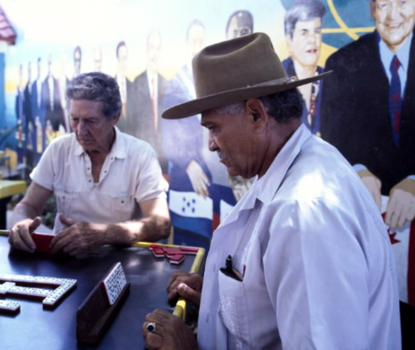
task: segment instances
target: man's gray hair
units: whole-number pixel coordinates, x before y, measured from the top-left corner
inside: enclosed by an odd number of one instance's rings
[[[107,119],[111,119],[120,114],[121,113],[122,105],[120,93],[118,85],[115,79],[105,74],[97,72],[87,73],[75,77],[69,85],[66,91],[66,95],[69,100],[78,100],[99,101],[103,102],[102,112]]]
[[[322,2],[315,0],[298,0],[292,5],[285,15],[284,21],[284,25],[285,35],[289,35],[292,39],[296,23],[299,21],[309,21],[318,18],[322,19],[325,14],[326,10],[324,5]]]
[[[269,95],[258,98],[263,104],[268,114],[272,117],[279,123],[283,124],[293,119],[298,119],[302,117],[304,101],[301,94],[297,88],[296,88]],[[213,109],[214,112],[221,115],[240,115],[245,112],[245,101],[234,103],[216,108]]]

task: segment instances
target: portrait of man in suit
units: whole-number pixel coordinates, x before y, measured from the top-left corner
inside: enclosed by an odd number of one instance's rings
[[[133,109],[137,126],[135,130],[135,136],[149,143],[156,151],[164,174],[167,174],[167,161],[164,156],[162,150],[160,133],[161,115],[167,81],[163,76],[159,74],[159,63],[161,50],[162,40],[161,34],[157,29],[153,29],[149,34],[147,38],[147,69],[141,74],[134,79],[134,88],[136,92],[136,97],[133,102],[134,104]]]
[[[43,83],[42,88],[42,102],[44,105],[45,117],[46,125],[48,125],[48,121],[50,121],[50,125],[52,129],[55,133],[59,131],[60,128],[65,130],[65,125],[63,109],[61,103],[61,94],[58,81],[53,75],[52,67],[53,63],[52,55],[48,55],[48,73],[46,78]]]
[[[44,110],[44,106],[42,102],[42,61],[40,57],[38,57],[36,66],[37,68],[37,73],[36,80],[32,83],[31,88],[31,103],[32,107],[31,109],[34,122],[34,131],[35,136],[34,162],[36,165],[41,156],[45,147],[45,127]]]
[[[102,60],[103,60],[101,48],[99,47],[95,47],[93,51],[93,60],[94,71],[97,72],[102,72]]]
[[[16,132],[17,148],[17,158],[18,164],[24,163],[25,158],[26,154],[25,150],[26,146],[26,121],[24,107],[25,103],[24,102],[24,95],[23,72],[23,65],[19,65],[18,72],[18,83],[15,102],[15,110],[16,120],[18,127]]]
[[[119,86],[122,104],[122,109],[120,118],[118,122],[117,127],[122,131],[129,134],[133,135],[136,127],[137,121],[134,116],[134,112],[131,107],[133,106],[132,102],[135,97],[134,95],[133,84],[127,77],[128,65],[128,49],[125,41],[120,41],[117,45],[116,49],[117,65],[117,73],[115,78]]]
[[[73,56],[74,64],[74,78],[81,74],[82,55],[82,51],[80,46],[76,46],[78,47],[75,47]]]
[[[389,197],[384,221],[392,228],[402,227],[406,223],[413,220],[415,216],[415,159],[414,155],[415,143],[415,44],[414,39],[415,1],[371,0],[369,4],[371,13],[376,25],[376,31],[362,36],[358,40],[340,49],[327,60],[326,71],[333,70],[332,74],[325,80],[322,99],[321,118],[321,129],[322,137],[334,145],[355,168],[365,185],[381,209],[381,195]]]
[[[299,79],[309,78],[324,72],[323,68],[317,65],[321,53],[322,37],[322,20],[325,13],[325,8],[322,2],[315,0],[298,0],[289,8],[285,15],[284,22],[284,27],[286,42],[290,56],[282,62],[288,76],[295,76]],[[309,84],[300,86],[299,89],[304,99],[304,108],[302,117],[302,121],[310,130],[314,134],[320,135],[320,111],[322,84],[322,80]]]
[[[27,81],[26,85],[24,89],[24,98],[23,102],[24,104],[23,108],[25,117],[25,124],[24,128],[26,137],[26,165],[31,169],[33,168],[34,154],[35,145],[34,122],[32,110],[32,95],[32,67],[31,62],[28,62],[27,69]]]
[[[67,132],[71,131],[69,116],[67,101],[65,94],[66,89],[69,83],[69,79],[66,71],[67,59],[67,55],[65,51],[62,51],[61,54],[60,69],[59,82],[58,80],[59,86],[60,96],[61,100],[61,104],[64,115],[64,119],[65,123],[64,125]]]
[[[179,195],[183,198],[189,198],[189,202],[194,202],[195,212],[202,206],[210,206],[210,219],[205,218],[189,216],[182,212],[182,208],[175,208],[175,200],[170,200],[171,219],[174,230],[174,243],[179,244],[184,243],[209,247],[212,228],[212,203],[205,200],[209,195],[209,187],[211,183],[211,175],[203,156],[203,144],[203,131],[200,125],[200,115],[187,118],[167,121],[162,119],[162,140],[163,150],[169,164],[168,171],[170,182],[169,190],[170,198]],[[187,52],[187,59],[184,65],[168,83],[164,100],[164,109],[195,99],[196,95],[193,79],[192,64],[192,59],[205,46],[205,29],[203,23],[196,19],[189,24],[186,32]],[[194,233],[198,234],[196,239]]]

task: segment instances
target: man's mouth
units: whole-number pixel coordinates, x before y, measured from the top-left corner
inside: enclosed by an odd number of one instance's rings
[[[90,143],[94,141],[91,139],[79,139],[77,140],[81,143]]]
[[[222,160],[226,159],[226,158],[223,152],[219,151],[217,151],[218,156],[220,160]]]
[[[317,53],[317,49],[310,49],[305,52],[313,54]]]
[[[402,24],[403,23],[399,23],[393,22],[395,23],[390,23],[385,26],[390,29],[394,29],[399,28]]]

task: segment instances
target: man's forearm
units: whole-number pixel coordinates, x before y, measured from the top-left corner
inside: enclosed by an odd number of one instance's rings
[[[17,223],[28,218],[33,219],[42,214],[36,210],[36,209],[27,204],[23,202],[19,202],[16,206],[13,212],[11,224],[11,228],[12,227]]]
[[[108,224],[106,231],[106,243],[116,245],[129,245],[141,241],[154,242],[169,237],[171,227],[169,219],[162,216],[154,215],[152,216],[141,220],[115,224]]]

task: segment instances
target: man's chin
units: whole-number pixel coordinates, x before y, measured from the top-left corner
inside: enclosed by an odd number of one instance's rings
[[[241,175],[239,170],[234,168],[227,167],[227,169],[228,175],[234,177],[239,176]]]

